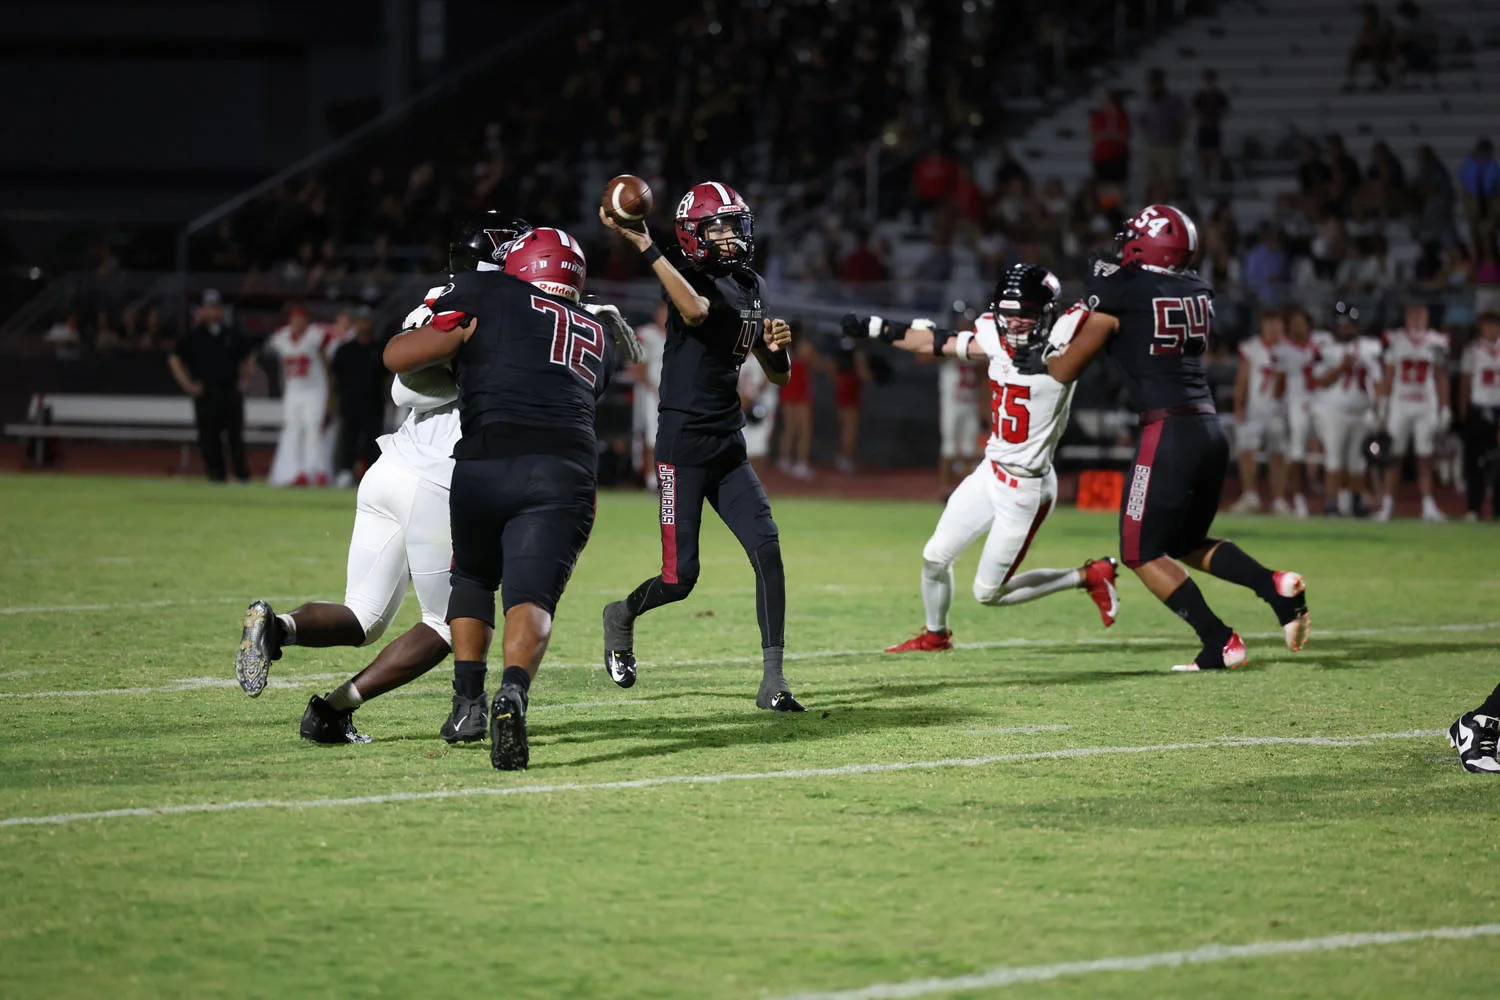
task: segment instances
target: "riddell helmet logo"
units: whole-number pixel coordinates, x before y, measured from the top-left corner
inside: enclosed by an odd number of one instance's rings
[[[671,466],[659,463],[658,470],[658,484],[660,492],[660,519],[662,525],[671,525],[675,523],[675,469]]]

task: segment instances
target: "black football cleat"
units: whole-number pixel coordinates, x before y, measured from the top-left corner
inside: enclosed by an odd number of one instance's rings
[[[467,698],[455,693],[450,715],[440,729],[440,735],[448,744],[473,742],[483,739],[487,731],[486,701],[483,693],[477,698]]]
[[[1500,762],[1497,758],[1497,744],[1500,740],[1500,719],[1470,712],[1464,714],[1449,728],[1449,744],[1458,751],[1460,761],[1465,770],[1471,773],[1500,773]]]
[[[511,771],[527,769],[529,762],[529,749],[526,727],[527,694],[514,685],[502,685],[490,708],[491,763],[495,769]]]
[[[236,677],[242,689],[251,697],[258,697],[267,685],[271,662],[281,658],[281,635],[283,627],[266,601],[258,599],[249,605],[242,620],[242,637],[235,661]]]
[[[302,738],[311,742],[334,745],[353,744],[371,743],[371,736],[359,734],[352,721],[353,710],[336,710],[322,697],[313,694],[299,726]]]
[[[799,703],[785,686],[785,681],[763,681],[756,698],[756,704],[759,709],[781,712],[806,712],[805,707]]]
[[[606,604],[603,613],[603,629],[605,648],[604,656],[606,669],[612,681],[622,688],[630,688],[635,684],[637,677],[636,661],[633,651],[633,619],[624,600]]]

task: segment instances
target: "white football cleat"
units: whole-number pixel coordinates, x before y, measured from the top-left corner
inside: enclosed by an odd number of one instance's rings
[[[1271,511],[1273,515],[1282,516],[1292,516],[1293,512],[1291,507],[1284,498],[1278,497],[1273,500]]]
[[[1242,493],[1229,510],[1232,514],[1252,514],[1259,513],[1261,509],[1261,501],[1259,495],[1251,490]]]
[[[1285,571],[1276,571],[1273,575],[1278,595],[1283,598],[1290,599],[1301,598],[1299,611],[1295,618],[1283,624],[1284,636],[1288,649],[1294,652],[1300,652],[1305,646],[1310,636],[1310,618],[1305,601],[1305,582],[1299,573]]]
[[[1298,518],[1304,519],[1309,516],[1309,509],[1305,494],[1299,493],[1294,496],[1292,505],[1294,516]]]
[[[1432,522],[1445,522],[1447,518],[1443,511],[1438,507],[1431,497],[1424,497],[1423,500],[1421,517],[1423,521]]]

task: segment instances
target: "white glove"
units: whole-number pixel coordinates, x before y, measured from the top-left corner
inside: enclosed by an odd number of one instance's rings
[[[433,312],[427,305],[422,304],[410,311],[402,322],[401,332],[412,330],[427,325],[433,317]]]
[[[587,304],[583,308],[602,322],[609,330],[618,348],[629,364],[639,364],[644,362],[646,358],[645,347],[631,326],[623,317],[616,306],[611,304]]]

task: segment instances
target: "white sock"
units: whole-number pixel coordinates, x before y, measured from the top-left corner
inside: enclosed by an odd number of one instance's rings
[[[335,710],[342,711],[356,709],[362,704],[363,698],[351,679],[342,684],[329,693],[325,699]]]
[[[1393,498],[1388,495],[1383,497],[1381,503],[1381,511],[1386,514],[1389,514],[1393,508]]]
[[[1085,572],[1078,568],[1067,569],[1039,569],[1028,571],[1012,578],[1005,586],[1000,595],[992,604],[997,607],[1028,602],[1057,592],[1082,586]]]
[[[295,645],[297,637],[297,630],[295,621],[289,613],[277,614],[278,621],[283,625],[283,634],[280,645],[285,646]]]
[[[949,612],[952,604],[954,588],[954,575],[952,566],[924,560],[921,582],[921,590],[926,618],[926,629],[931,632],[948,632]]]
[[[1346,488],[1338,490],[1337,499],[1337,508],[1340,513],[1348,514],[1352,509],[1352,503],[1353,497],[1351,491]]]

